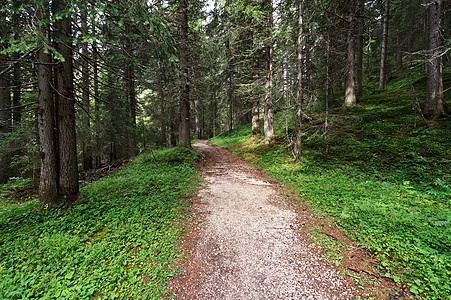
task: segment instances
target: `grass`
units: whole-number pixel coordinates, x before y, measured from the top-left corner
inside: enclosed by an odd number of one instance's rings
[[[172,264],[179,254],[177,245],[183,233],[183,215],[186,204],[182,196],[193,191],[197,181],[196,168],[197,153],[186,149],[175,148],[138,156],[126,167],[114,174],[84,186],[81,190],[80,199],[72,205],[52,207],[32,199],[19,204],[5,196],[9,186],[3,187],[0,212],[0,299],[160,299],[167,296],[166,281],[176,273]],[[17,189],[17,182],[10,186]]]
[[[214,143],[230,149],[235,153],[266,170],[271,176],[291,186],[296,192],[300,201],[308,202],[317,212],[328,216],[358,243],[376,254],[381,263],[382,275],[407,285],[412,294],[425,299],[451,299],[451,194],[451,118],[446,118],[427,125],[412,110],[414,99],[407,85],[394,82],[387,91],[378,91],[361,98],[361,102],[353,110],[346,112],[333,107],[328,114],[329,127],[325,133],[325,113],[314,113],[312,122],[304,122],[303,135],[303,153],[299,160],[294,160],[287,142],[292,140],[294,119],[291,112],[280,113],[275,116],[276,138],[272,144],[265,145],[260,137],[251,137],[250,123],[213,138]],[[418,84],[425,80],[416,80],[418,95],[423,98],[424,93]],[[449,104],[450,91],[446,95]],[[286,119],[289,125],[287,136]]]

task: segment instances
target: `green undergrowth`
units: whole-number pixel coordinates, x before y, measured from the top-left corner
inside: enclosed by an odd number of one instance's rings
[[[376,254],[381,264],[381,274],[407,285],[412,294],[425,299],[451,299],[451,186],[451,118],[445,118],[428,125],[412,111],[413,99],[410,91],[399,86],[384,92],[377,92],[362,98],[360,103],[348,113],[337,108],[329,111],[327,132],[324,126],[326,117],[324,113],[313,114],[313,121],[303,123],[303,153],[299,160],[295,161],[287,144],[293,133],[292,113],[280,113],[275,116],[276,140],[266,146],[260,137],[252,137],[250,124],[242,126],[213,138],[212,142],[230,149],[235,153],[268,171],[271,176],[291,186],[296,192],[300,200],[310,203],[316,212],[328,216],[346,231],[351,238]]]
[[[183,226],[182,215],[186,206],[183,196],[192,193],[197,186],[196,163],[199,154],[192,150],[172,148],[138,156],[125,167],[116,173],[84,186],[81,191],[80,199],[72,205],[50,207],[46,204],[32,200],[21,204],[13,203],[4,196],[0,203],[0,299],[162,299],[166,294],[165,285],[169,277],[173,277],[176,271],[172,265],[178,254],[177,244],[182,234]]]

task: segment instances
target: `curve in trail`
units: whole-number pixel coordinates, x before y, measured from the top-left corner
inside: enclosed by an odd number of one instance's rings
[[[333,267],[324,262],[318,252],[318,247],[296,235],[296,214],[286,206],[273,185],[260,177],[255,169],[242,162],[224,149],[208,146],[206,141],[200,141],[192,146],[202,151],[206,156],[208,165],[205,172],[205,187],[200,191],[198,209],[205,212],[204,226],[193,243],[189,260],[196,263],[184,271],[183,287],[173,288],[175,299],[350,299],[357,292],[340,277]]]

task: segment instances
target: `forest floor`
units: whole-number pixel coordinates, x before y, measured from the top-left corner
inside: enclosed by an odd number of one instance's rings
[[[362,298],[393,299],[401,299],[401,295],[394,295],[395,283],[376,274],[373,267],[377,264],[367,252],[355,246],[338,229],[321,219],[315,218],[308,208],[296,206],[287,188],[266,177],[260,169],[250,166],[223,148],[209,146],[206,141],[199,141],[192,146],[204,153],[207,163],[204,173],[204,184],[193,204],[193,217],[189,233],[182,243],[182,247],[188,255],[180,265],[181,273],[170,280],[169,285],[175,299],[358,299]],[[347,258],[344,263],[335,264],[324,256],[325,249],[314,241],[314,230],[317,235],[331,240],[331,245]],[[374,282],[370,285],[362,285],[362,282]]]

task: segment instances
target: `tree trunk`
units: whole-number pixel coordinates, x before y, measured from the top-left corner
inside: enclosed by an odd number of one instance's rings
[[[217,131],[216,127],[217,113],[217,102],[216,89],[213,93],[213,101],[212,118],[212,136],[209,137],[211,138],[215,136],[216,136]]]
[[[4,133],[11,132],[12,128],[11,107],[10,82],[10,74],[11,73],[7,72],[0,76],[0,133]],[[0,55],[0,71],[2,71],[8,67],[7,61],[7,57],[4,55]]]
[[[362,96],[363,92],[363,71],[364,39],[364,0],[358,0],[358,25],[357,48],[357,55],[356,70],[357,74],[356,78],[357,84],[357,97]]]
[[[42,46],[37,54],[37,75],[38,97],[39,106],[38,115],[38,123],[41,167],[40,172],[39,197],[40,201],[46,203],[53,203],[58,201],[58,180],[55,124],[55,112],[54,101],[51,86],[52,74],[50,53],[46,53]],[[48,15],[48,2],[47,4],[37,8],[37,15],[39,20],[44,20]],[[47,36],[47,28],[41,25],[40,30],[43,36]]]
[[[201,114],[199,110],[200,110],[200,101],[197,96],[196,99],[194,101],[194,105],[195,123],[195,135],[197,139],[201,139],[201,127],[200,116]]]
[[[395,57],[399,71],[403,70],[403,63],[402,46],[400,34],[399,29],[397,29],[396,32],[396,53]]]
[[[74,106],[75,102],[73,84],[73,72],[71,30],[71,21],[70,16],[65,15],[55,22],[55,37],[57,42],[55,46],[56,50],[60,53],[64,60],[57,63],[55,67],[55,78],[56,92],[55,97],[57,105],[57,111],[58,121],[57,119],[59,154],[59,191],[63,201],[74,201],[78,193],[78,178],[75,122],[75,111]],[[56,3],[56,13],[66,12],[67,6],[67,1],[61,1]]]
[[[302,52],[304,35],[303,30],[303,6],[302,0],[297,0],[297,24],[298,28],[297,37],[296,49],[297,59],[297,71],[296,90],[295,109],[296,113],[295,118],[295,123],[296,135],[294,147],[294,152],[297,158],[301,154],[302,148],[302,100],[303,96],[302,79],[302,73],[303,63]]]
[[[100,137],[100,107],[99,90],[98,67],[98,61],[97,63],[98,56],[96,43],[94,42],[92,46],[93,50],[92,49],[93,71],[93,85],[94,95],[95,125],[95,167],[100,167],[102,159],[102,155]],[[93,26],[93,27],[95,31],[95,26]]]
[[[428,42],[429,54],[426,61],[427,75],[427,94],[424,109],[424,114],[428,119],[435,120],[445,115],[444,95],[443,90],[443,70],[442,57],[440,51],[440,47],[442,46],[441,27],[441,17],[443,6],[443,0],[435,0],[428,4],[429,14],[429,29]]]
[[[273,137],[274,133],[273,122],[273,107],[272,98],[273,76],[273,52],[272,32],[273,24],[272,0],[267,0],[263,2],[265,6],[264,8],[266,11],[266,41],[265,58],[266,66],[265,87],[264,120],[264,140],[267,145]]]
[[[188,41],[188,4],[187,0],[180,0],[180,32],[179,51],[180,73],[180,114],[179,137],[179,146],[184,147],[191,147],[190,142],[190,110],[189,93],[188,70],[187,45]]]
[[[227,90],[228,104],[227,110],[228,112],[228,129],[229,131],[233,129],[233,84],[232,73],[233,73],[231,60],[232,56],[232,53],[230,47],[230,35],[228,35],[226,41],[226,51],[228,58],[228,67],[227,65],[228,71],[228,92]]]
[[[252,135],[256,135],[261,133],[260,127],[259,114],[259,107],[260,103],[258,96],[254,96],[254,99],[252,109]]]
[[[355,20],[354,16],[355,8],[355,0],[348,0],[349,8],[348,27],[349,25],[347,36],[347,74],[345,88],[345,95],[344,108],[349,108],[353,107],[356,103],[355,73],[355,52],[354,48],[355,44],[354,31],[354,26]]]
[[[165,123],[166,116],[165,97],[163,83],[163,77],[162,73],[163,71],[160,64],[159,76],[158,91],[158,92],[160,100],[160,145],[161,147],[165,147],[167,143],[166,132],[166,121]]]
[[[258,87],[257,88],[258,82],[259,60],[259,54],[257,42],[254,39],[254,55],[253,60],[254,84],[255,85],[254,90],[252,97],[253,97],[252,110],[252,135],[256,135],[261,133],[260,126],[260,101],[259,96],[260,98],[260,93]],[[256,37],[253,38],[256,39]]]
[[[82,74],[82,98],[84,110],[82,117],[83,130],[82,147],[82,160],[83,170],[88,170],[93,168],[92,159],[92,150],[91,137],[90,118],[89,114],[90,108],[90,96],[89,87],[90,89],[89,81],[90,71],[89,73],[88,58],[89,54],[88,49],[88,43],[84,42],[82,45],[82,54],[83,54],[81,66]],[[87,11],[83,10],[81,14],[81,25],[86,34],[88,30],[87,19]]]
[[[22,108],[18,107],[20,106],[21,98],[21,67],[20,63],[18,63],[14,66],[13,75],[13,101],[12,99],[13,107],[13,128],[17,128],[21,121],[22,117]],[[19,59],[20,55],[18,52],[15,56],[16,59]]]
[[[129,115],[129,129],[130,133],[129,140],[129,150],[127,155],[131,157],[136,156],[138,152],[137,148],[136,139],[136,110],[137,104],[135,88],[135,81],[134,68],[131,61],[128,61],[126,68],[125,76],[126,84],[126,93],[129,105],[128,109]],[[130,48],[130,46],[127,47]]]
[[[303,33],[303,37],[304,43],[303,41],[304,60],[305,62],[303,67],[306,72],[306,80],[304,86],[303,84],[303,89],[306,90],[307,108],[307,115],[310,115],[314,97],[312,87],[312,82],[311,77],[312,79],[311,64],[311,51],[310,38],[308,29],[305,29]],[[303,0],[304,11],[307,6],[308,2],[307,0]],[[305,20],[302,21],[305,22]]]
[[[21,76],[21,63],[19,62],[15,64],[13,71],[13,80],[12,78],[13,86],[13,98],[12,102],[13,110],[13,128],[17,128],[21,121],[22,117],[22,108],[20,107],[21,99],[21,83],[22,85]],[[15,33],[14,34],[14,38],[17,39],[19,38],[20,26],[20,20],[19,14],[15,13],[12,17],[13,24]],[[19,60],[21,53],[14,53],[14,59]]]
[[[389,0],[385,0],[383,24],[383,32],[381,50],[380,72],[379,88],[382,90],[386,90],[386,58],[387,52],[388,34],[389,12]]]
[[[176,104],[175,103],[171,103],[170,108],[170,120],[171,120],[169,128],[170,130],[170,143],[173,147],[177,145],[177,140],[176,131],[177,125],[176,120],[177,122]]]

